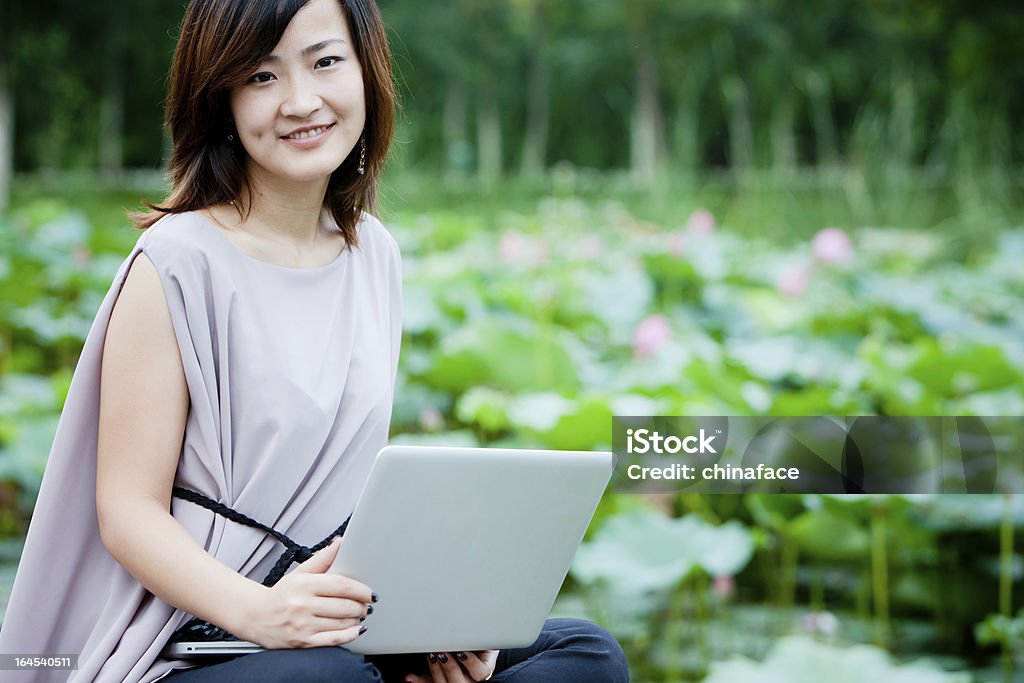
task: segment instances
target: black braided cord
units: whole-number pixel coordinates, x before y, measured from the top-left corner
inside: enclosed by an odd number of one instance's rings
[[[337,536],[343,536],[348,525],[351,515],[333,532],[323,540],[311,547],[307,547],[297,543],[284,534],[238,512],[199,493],[180,487],[173,487],[172,495],[199,505],[238,523],[259,529],[273,536],[285,546],[285,550],[261,584],[272,587],[281,579],[293,562],[301,563],[306,561],[315,553],[328,545]],[[224,629],[194,616],[172,635],[171,642],[203,642],[240,640]]]

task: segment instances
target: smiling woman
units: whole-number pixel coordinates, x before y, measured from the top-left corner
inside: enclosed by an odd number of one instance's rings
[[[174,144],[169,166],[174,190],[161,205],[149,205],[153,212],[133,216],[140,227],[151,227],[163,214],[205,210],[224,223],[230,213],[238,214],[226,229],[237,231],[253,213],[278,212],[273,199],[320,198],[349,245],[359,242],[355,229],[359,210],[374,211],[378,184],[390,146],[394,126],[395,94],[387,40],[376,4],[367,1],[285,0],[278,2],[231,2],[227,0],[193,1],[184,19],[170,81],[166,115]],[[316,232],[309,224],[291,229],[291,243],[316,242]],[[259,219],[247,230],[273,242],[284,227],[273,230]]]
[[[363,657],[343,647],[373,627],[373,588],[328,570],[375,456],[387,442],[402,338],[401,256],[396,241],[371,213],[393,130],[394,102],[390,52],[374,0],[192,0],[186,11],[172,68],[166,118],[172,133],[171,191],[165,201],[134,217],[143,233],[115,276],[84,344],[50,453],[0,637],[0,653],[80,655],[77,670],[23,672],[22,681],[229,682],[291,681],[464,683],[482,681],[623,683],[630,676],[621,648],[605,630],[581,620],[549,619],[534,644],[517,649]],[[193,639],[243,641],[250,650],[227,661],[180,660]]]

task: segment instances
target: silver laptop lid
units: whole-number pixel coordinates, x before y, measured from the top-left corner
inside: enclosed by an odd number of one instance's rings
[[[392,445],[380,451],[356,506],[331,570],[362,581],[381,596],[366,624],[369,630],[344,647],[365,654],[514,648],[530,645],[538,636],[611,475],[614,462],[612,453],[515,449],[489,449]]]

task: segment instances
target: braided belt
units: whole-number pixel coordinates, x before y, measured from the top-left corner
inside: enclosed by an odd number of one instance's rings
[[[323,540],[309,548],[297,543],[281,532],[248,517],[225,505],[217,502],[197,492],[175,486],[172,490],[173,496],[192,502],[223,516],[232,521],[261,530],[273,536],[285,546],[285,550],[262,582],[264,586],[273,586],[281,579],[293,562],[301,563],[306,561],[315,553],[328,545],[335,536],[344,536],[351,515],[334,531]],[[190,641],[209,641],[240,640],[226,630],[194,616],[172,635],[171,642]]]

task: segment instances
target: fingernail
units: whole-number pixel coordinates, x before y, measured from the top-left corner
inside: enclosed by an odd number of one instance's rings
[[[456,652],[455,655],[458,659],[462,661],[467,661],[468,657],[465,652],[459,651],[461,652]]]
[[[438,656],[439,660],[443,663],[447,663],[448,659],[447,655],[444,653],[440,653]]]
[[[361,622],[365,621],[366,617],[365,615],[359,618],[360,623]]]
[[[379,601],[379,597],[377,593],[373,592],[371,596],[371,601],[373,602],[377,602]]]
[[[367,626],[365,625],[361,627],[358,633],[360,635],[364,634],[367,630]]]
[[[435,663],[437,660],[437,656],[433,653],[429,653],[428,656],[428,661],[431,663]]]
[[[373,605],[368,605],[367,608],[366,614],[369,615],[373,613],[374,612],[374,608]]]

